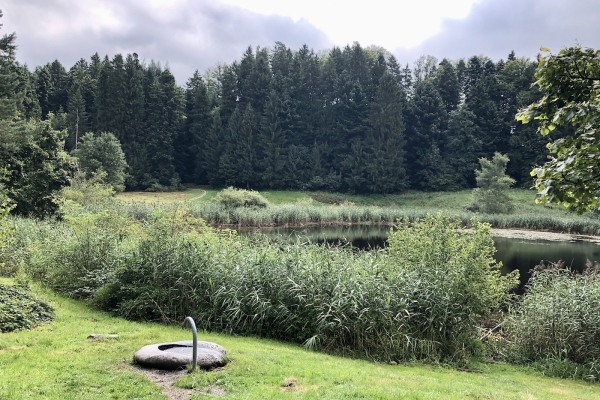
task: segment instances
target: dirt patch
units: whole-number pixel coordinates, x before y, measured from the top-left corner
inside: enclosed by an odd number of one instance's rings
[[[188,400],[192,394],[196,394],[219,397],[225,396],[226,394],[225,390],[218,386],[211,386],[201,389],[190,389],[174,387],[172,384],[182,376],[188,372],[185,369],[172,371],[173,370],[161,370],[144,368],[137,365],[133,365],[133,369],[146,377],[151,381],[159,386],[163,389],[163,394],[166,395],[168,400]]]
[[[493,236],[529,240],[544,240],[565,242],[586,241],[600,244],[600,237],[596,236],[580,235],[576,234],[535,231],[512,229],[492,229]]]
[[[173,382],[180,378],[180,377],[186,373],[186,370],[177,370],[173,371],[165,370],[148,369],[135,365],[134,364],[133,368],[163,389],[163,394],[166,395],[169,400],[188,400],[194,391],[190,389],[179,388],[172,386]]]

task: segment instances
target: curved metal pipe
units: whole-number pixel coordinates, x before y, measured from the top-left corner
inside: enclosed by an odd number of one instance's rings
[[[183,325],[188,321],[192,329],[193,337],[193,353],[192,366],[192,370],[193,372],[196,368],[197,364],[197,331],[195,323],[193,319],[193,318],[189,316],[185,318]]]

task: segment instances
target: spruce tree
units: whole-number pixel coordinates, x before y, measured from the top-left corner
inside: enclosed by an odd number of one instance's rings
[[[196,162],[205,173],[207,183],[213,186],[218,186],[224,183],[220,173],[220,160],[223,154],[225,143],[224,145],[225,134],[219,109],[216,109],[212,118],[212,123],[208,131],[206,136],[202,142],[201,150],[198,154]]]
[[[236,159],[237,155],[236,152],[240,138],[239,136],[241,131],[242,121],[242,116],[238,107],[236,107],[228,121],[223,137],[224,141],[223,150],[219,162],[219,178],[226,186],[233,186],[239,183],[237,164]]]
[[[459,106],[461,87],[454,66],[446,59],[442,59],[435,74],[435,82],[446,109],[448,113],[454,110]]]
[[[183,182],[206,183],[206,172],[201,163],[198,163],[198,157],[204,145],[213,146],[217,143],[210,144],[205,142],[207,134],[211,127],[211,123],[209,99],[206,85],[197,70],[188,81],[186,85],[185,102],[185,112],[186,118],[181,130],[175,141],[176,165],[179,174]]]
[[[403,92],[402,87],[392,72],[385,72],[379,80],[379,85],[371,106],[369,121],[370,125],[370,133],[367,143],[368,149],[371,155],[366,167],[368,179],[366,184],[370,193],[392,193],[401,191],[406,187],[408,182],[405,167],[405,153],[404,124],[402,114]]]
[[[407,130],[406,134],[407,144],[407,164],[412,188],[423,190],[444,190],[449,182],[449,172],[447,166],[441,163],[441,154],[443,153],[444,141],[443,133],[446,129],[447,117],[445,106],[436,86],[430,78],[417,84],[407,112]]]
[[[272,189],[279,187],[280,184],[281,174],[284,164],[285,135],[281,127],[282,116],[281,115],[281,104],[276,92],[272,90],[269,96],[261,122],[260,131],[260,146],[262,159],[261,160],[262,174],[261,179],[264,185]]]

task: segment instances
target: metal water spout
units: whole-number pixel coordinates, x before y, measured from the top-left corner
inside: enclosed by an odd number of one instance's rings
[[[190,325],[192,330],[193,336],[193,348],[192,367],[192,371],[195,371],[197,364],[197,331],[195,323],[193,319],[193,318],[189,316],[185,318],[183,325],[188,321]]]

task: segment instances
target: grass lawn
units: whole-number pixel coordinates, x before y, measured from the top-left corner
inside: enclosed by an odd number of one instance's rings
[[[465,211],[472,201],[472,190],[463,190],[455,192],[427,192],[409,191],[401,194],[381,195],[354,195],[339,193],[291,191],[261,191],[260,194],[266,198],[270,203],[275,205],[300,203],[316,205],[340,204],[344,202],[353,203],[358,206],[374,206],[407,209],[414,209],[460,211]],[[196,188],[191,188],[183,191],[169,192],[125,192],[117,194],[117,198],[126,201],[161,202],[171,202],[189,200],[196,198],[194,202],[210,201],[219,191],[218,189]],[[567,214],[566,209],[559,205],[541,205],[535,204],[536,191],[521,189],[510,189],[510,193],[514,200],[516,207],[515,213],[540,213],[559,216]]]
[[[340,202],[345,201],[353,203],[358,206],[369,206],[390,207],[406,209],[415,209],[461,211],[465,211],[472,201],[472,190],[462,190],[454,192],[430,192],[408,191],[402,194],[380,195],[353,195],[321,192],[311,193],[315,198],[326,202],[326,200]],[[509,193],[514,200],[515,208],[515,213],[540,213],[556,215],[564,215],[568,212],[562,205],[543,205],[535,204],[536,192],[532,190],[522,189],[510,189]]]
[[[310,196],[306,192],[296,191],[261,191],[260,194],[264,197],[271,203],[277,205],[289,203],[299,203],[299,202],[312,204],[317,205],[323,204],[313,200],[312,201]]]
[[[484,373],[469,373],[444,368],[419,365],[394,365],[380,364],[306,351],[299,346],[266,340],[200,333],[200,340],[216,341],[227,348],[231,362],[223,371],[186,374],[175,382],[175,386],[195,389],[191,398],[204,398],[201,392],[209,386],[220,386],[231,399],[305,398],[431,399],[600,399],[600,385],[576,381],[548,378],[530,370],[501,364],[478,366]],[[192,338],[189,330],[155,324],[128,322],[91,309],[83,303],[68,299],[34,286],[35,293],[56,308],[56,321],[33,330],[0,334],[0,399],[46,398],[51,399],[163,399],[162,389],[134,369],[131,364],[133,353],[145,344]],[[91,333],[118,333],[119,339],[93,341],[85,338]],[[293,381],[291,388],[284,386]]]

